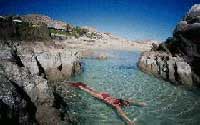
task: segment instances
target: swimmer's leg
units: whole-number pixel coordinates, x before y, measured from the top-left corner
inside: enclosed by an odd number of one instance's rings
[[[139,106],[143,107],[148,105],[144,102],[137,101],[132,99],[129,99],[128,102],[132,105]]]
[[[117,112],[123,120],[125,120],[128,124],[129,125],[135,125],[135,123],[129,119],[125,113],[121,108],[122,107],[117,106],[115,107],[117,111]]]

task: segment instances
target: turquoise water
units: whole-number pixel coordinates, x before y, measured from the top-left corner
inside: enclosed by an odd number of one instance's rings
[[[139,107],[133,106],[122,108],[127,114],[129,118],[136,121],[137,125],[196,125],[200,124],[200,94],[198,89],[188,90],[181,86],[175,86],[167,82],[160,79],[155,78],[154,76],[148,75],[140,71],[137,67],[137,63],[140,53],[141,52],[110,51],[108,52],[112,58],[106,60],[86,59],[81,60],[84,64],[84,72],[72,78],[71,80],[76,81],[81,81],[96,89],[98,91],[103,91],[108,92],[112,95],[119,98],[126,99],[135,99],[146,102],[149,105],[146,107]],[[107,124],[105,125],[119,124],[120,125],[124,123],[112,108],[84,92],[77,90],[81,98],[82,104],[74,106],[74,113],[78,114],[80,118],[79,124],[93,124],[91,125],[100,124]]]

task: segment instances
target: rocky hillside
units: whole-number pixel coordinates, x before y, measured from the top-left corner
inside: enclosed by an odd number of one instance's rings
[[[200,87],[200,32],[200,4],[195,4],[189,11],[184,18],[177,25],[174,31],[173,35],[174,36],[169,38],[163,43],[158,46],[155,45],[151,52],[147,52],[143,53],[139,61],[139,67],[144,71],[155,75],[177,84],[185,84],[191,86],[196,86]]]
[[[51,18],[47,16],[36,14],[30,14],[26,15],[20,16],[21,20],[25,22],[29,22],[33,24],[46,24],[48,28],[49,27],[50,29],[50,27],[52,28],[65,30],[67,26],[71,27],[72,29],[72,25],[66,23],[61,21],[54,20]]]
[[[34,41],[39,40],[37,41],[42,41],[46,40],[47,41],[51,39],[61,39],[61,40],[73,37],[77,37],[76,38],[80,37],[84,35],[88,32],[88,30],[83,28],[77,27],[79,26],[73,27],[72,25],[59,21],[54,20],[47,16],[32,14],[28,15],[18,16],[0,16],[0,30],[2,30],[2,32],[0,32],[0,39],[13,40],[19,40]]]
[[[148,42],[143,42],[139,41],[139,42],[127,40],[114,35],[110,33],[106,33],[97,31],[95,28],[93,28],[86,26],[84,27],[74,26],[70,24],[60,21],[54,20],[51,18],[47,16],[35,14],[27,14],[29,15],[17,16],[0,16],[0,40],[8,40],[32,42],[34,41],[47,42],[54,41],[52,40],[62,41],[62,43],[71,48],[76,48],[81,49],[79,48],[90,49],[109,49],[136,50],[145,51],[150,50],[152,46],[153,41],[152,43],[149,39]]]

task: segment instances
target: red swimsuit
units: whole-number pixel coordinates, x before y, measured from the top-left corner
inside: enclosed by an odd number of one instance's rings
[[[81,82],[76,82],[78,83],[71,83],[71,86],[78,88],[83,87],[91,91],[95,91],[94,90],[88,87],[87,86],[87,85]],[[121,106],[119,107],[123,106],[123,105],[120,100],[121,99],[114,98],[109,99],[110,102],[107,103],[113,102],[112,105],[115,106]],[[111,97],[108,93],[101,93],[101,96],[104,98],[102,99],[106,101],[106,98]]]
[[[113,99],[112,100],[115,100],[113,102],[113,106],[118,106],[116,105],[120,106],[123,106],[119,99]],[[102,93],[101,96],[102,96],[104,100],[108,97],[109,97],[111,96],[107,93]],[[111,100],[110,98],[110,102]]]
[[[105,98],[109,97],[111,96],[107,93],[103,93],[100,95],[104,98],[102,99],[107,99]]]

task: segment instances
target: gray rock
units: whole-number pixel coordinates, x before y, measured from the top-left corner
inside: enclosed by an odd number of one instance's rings
[[[15,64],[11,62],[5,61],[6,62],[1,62],[1,65],[3,69],[4,73],[5,76],[9,78],[9,80],[10,80],[16,83],[19,87],[24,89],[24,90],[28,95],[31,99],[31,101],[35,103],[35,105],[37,105],[43,103],[47,103],[52,104],[52,100],[54,100],[50,97],[52,97],[51,93],[52,93],[50,89],[49,89],[47,84],[47,80],[44,79],[36,75],[32,75],[28,69],[24,67],[19,67]]]
[[[159,77],[161,77],[167,80],[177,84],[177,83],[192,86],[192,85],[196,86],[200,86],[200,50],[200,4],[195,4],[186,15],[184,19],[178,23],[174,31],[173,36],[172,38],[166,40],[166,42],[159,45],[158,49],[153,51],[144,53],[141,57],[139,62],[139,66],[142,70],[146,72],[151,73]],[[156,65],[153,63],[155,59],[156,57]]]
[[[200,16],[200,4],[196,4],[192,6],[187,15],[187,16],[194,17]]]
[[[1,69],[0,77],[1,81],[0,88],[0,121],[1,123],[14,124],[36,124],[37,122],[36,118],[35,117],[36,111],[36,107],[27,94],[22,88],[18,86],[15,82],[8,79],[2,74],[2,70]]]
[[[4,45],[1,46],[0,57],[1,60],[0,65],[0,78],[2,82],[0,89],[0,109],[2,109],[0,113],[0,121],[3,121],[7,123],[32,124],[67,124],[75,122],[69,118],[69,116],[65,110],[66,107],[61,108],[57,108],[55,104],[60,105],[60,101],[56,99],[56,95],[57,91],[53,89],[58,85],[50,86],[50,81],[58,81],[69,78],[69,76],[75,74],[81,70],[81,66],[79,61],[75,55],[74,52],[66,50],[59,50],[53,49],[49,51],[40,50],[34,52],[35,48],[32,45],[28,47],[22,44],[16,47],[15,45],[10,46]],[[64,101],[61,105],[67,106],[68,102]]]
[[[142,71],[149,73],[150,73],[156,76],[172,82],[176,84],[185,84],[189,86],[195,85],[196,84],[192,79],[192,74],[191,66],[186,62],[185,62],[183,58],[179,57],[173,57],[170,55],[166,53],[157,51],[154,51],[150,52],[144,52],[141,57],[139,61],[138,65]]]

